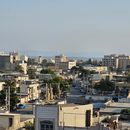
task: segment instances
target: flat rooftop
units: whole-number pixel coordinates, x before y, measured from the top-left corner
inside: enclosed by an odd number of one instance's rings
[[[20,117],[20,114],[9,113],[7,112],[5,113],[0,113],[0,116],[12,116],[19,115]]]
[[[106,114],[104,113],[109,114],[114,114],[112,113],[116,114],[114,113],[119,114],[120,114],[121,110],[125,108],[103,108],[105,109],[100,109],[100,113],[102,113]]]
[[[114,102],[115,103],[111,103],[109,106],[109,107],[120,108],[130,108],[130,103],[122,103]]]

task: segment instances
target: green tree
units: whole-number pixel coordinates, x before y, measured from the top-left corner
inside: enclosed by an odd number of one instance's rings
[[[128,73],[127,78],[127,82],[130,82],[130,73]]]
[[[53,71],[50,69],[42,69],[41,72],[43,74],[55,74],[54,71]]]
[[[0,101],[1,105],[5,105],[6,93],[5,95],[6,89],[8,89],[9,86],[10,88],[10,110],[13,111],[19,101],[19,100],[16,93],[16,86],[15,81],[9,81],[9,80],[5,82],[4,88],[0,93]]]
[[[55,76],[52,80],[46,81],[43,82],[46,83],[50,83],[52,88],[53,88],[53,94],[55,95],[59,95],[59,91],[61,91],[61,93],[63,93],[70,90],[70,84],[68,80],[65,80],[61,77],[56,76],[56,78]]]
[[[15,71],[22,73],[24,73],[23,67],[21,65],[17,65],[15,68]]]
[[[94,86],[95,88],[96,89],[102,91],[113,91],[115,87],[114,83],[107,79],[104,80],[103,78],[99,83]]]
[[[30,79],[35,79],[36,77],[36,69],[30,68],[28,68],[27,73],[28,74]]]
[[[29,121],[30,122],[25,122],[25,124],[24,128],[27,130],[34,130],[34,124],[33,123]]]

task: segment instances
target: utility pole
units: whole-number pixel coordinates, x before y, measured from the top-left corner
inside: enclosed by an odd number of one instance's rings
[[[6,102],[6,110],[8,110],[8,92],[6,87],[6,100],[5,98]]]
[[[10,86],[6,87],[6,109],[9,113],[10,111]]]
[[[10,113],[10,86],[8,86],[8,110]]]
[[[20,82],[20,86],[19,84],[20,94],[20,105],[21,103],[21,79]]]
[[[48,84],[46,82],[46,101],[48,101]]]

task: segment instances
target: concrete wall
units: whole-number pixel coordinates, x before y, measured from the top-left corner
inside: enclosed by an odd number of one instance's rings
[[[3,129],[8,129],[9,128],[11,130],[17,130],[19,128],[20,124],[20,115],[17,115],[13,114],[15,115],[11,114],[13,115],[8,114],[10,115],[6,114],[7,115],[4,114],[2,115],[0,115],[0,127],[5,128]],[[12,121],[12,125],[13,126],[9,127],[9,118],[12,118],[13,123]]]
[[[40,130],[40,121],[43,121],[48,120],[53,122],[54,123],[54,127],[55,129],[53,130],[58,130],[58,107],[56,106],[50,106],[52,107],[48,106],[43,106],[45,107],[41,106],[36,106],[35,111],[35,130]]]
[[[78,128],[77,126],[76,130],[108,130],[110,129],[103,126],[100,124],[98,124],[98,125],[86,128]],[[64,130],[75,130],[75,128],[73,127],[64,127]]]
[[[86,110],[91,110],[91,116],[90,114],[91,118],[91,126],[93,122],[92,119],[93,108],[92,105],[78,105],[76,106],[72,106],[68,107],[70,106],[64,107],[62,107],[61,106],[62,110],[60,108],[59,113],[59,126],[63,125],[66,126],[81,127],[85,127],[86,123]],[[64,121],[64,125],[63,123]]]

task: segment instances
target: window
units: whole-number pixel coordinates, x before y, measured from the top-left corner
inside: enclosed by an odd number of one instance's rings
[[[86,127],[90,126],[91,124],[91,110],[87,110],[86,113]]]
[[[41,126],[40,130],[54,130],[53,127],[53,122],[51,121],[41,121],[40,124],[40,128]]]
[[[12,127],[13,123],[13,119],[11,118],[9,118],[9,127]]]

